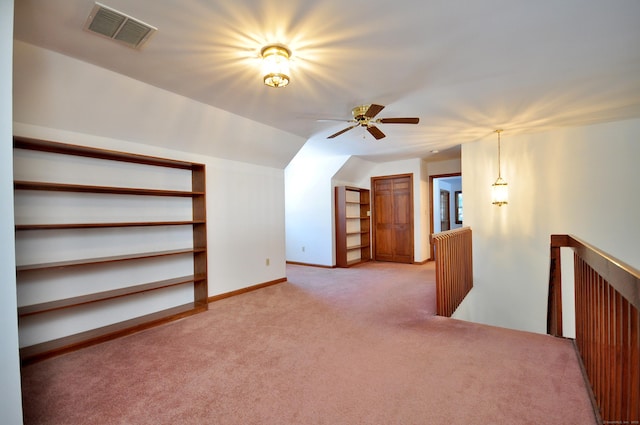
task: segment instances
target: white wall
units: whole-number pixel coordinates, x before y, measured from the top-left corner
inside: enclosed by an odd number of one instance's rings
[[[322,156],[311,144],[306,144],[293,159],[285,170],[285,179],[286,243],[286,257],[287,261],[316,265],[329,266],[335,265],[335,255],[334,198],[334,190],[332,184],[332,176],[348,161],[349,156]]]
[[[449,160],[429,162],[426,163],[428,176],[445,175],[449,174],[462,173],[462,164],[460,159],[452,159],[454,160]]]
[[[440,189],[441,183],[439,179],[433,179],[433,194],[432,199],[430,199],[433,210],[433,233],[441,233],[441,222],[439,217],[440,211]]]
[[[357,187],[361,188],[370,189],[371,183],[371,179],[370,179],[372,171],[376,166],[378,164],[356,157],[349,157],[348,161],[343,165],[333,177],[333,186],[340,186],[344,185]]]
[[[612,123],[563,129],[537,134],[514,136],[505,131],[502,140],[502,175],[509,185],[509,204],[502,207],[492,206],[490,196],[490,187],[497,174],[497,151],[495,139],[462,145],[463,191],[465,195],[465,223],[473,229],[474,274],[474,288],[455,314],[457,318],[512,328],[544,333],[546,329],[546,310],[549,264],[549,238],[551,234],[573,234],[636,268],[640,268],[640,227],[635,220],[640,207],[640,146],[638,139],[640,120],[629,120]],[[571,300],[571,295],[567,294],[562,298]]]
[[[17,424],[22,423],[21,390],[18,345],[16,288],[14,244],[13,181],[12,148],[13,144],[11,127],[12,119],[12,75],[13,11],[14,1],[0,1],[0,198],[0,266],[0,373],[2,384],[0,388],[0,412],[2,412],[2,423]]]

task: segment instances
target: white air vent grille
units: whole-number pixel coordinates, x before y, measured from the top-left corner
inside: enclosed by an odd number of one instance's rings
[[[130,47],[138,49],[142,46],[157,29],[143,22],[96,2],[85,24],[84,29],[120,42]]]

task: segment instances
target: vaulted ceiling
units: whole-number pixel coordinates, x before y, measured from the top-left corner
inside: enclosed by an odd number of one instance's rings
[[[83,25],[95,2],[88,0],[16,0],[15,38],[88,62],[304,138],[329,153],[355,155],[374,161],[414,158],[438,158],[455,151],[460,144],[494,136],[493,129],[504,128],[502,136],[640,117],[640,1],[569,0],[557,1],[501,0],[466,1],[456,0],[371,0],[367,1],[313,0],[105,0],[101,2],[160,29],[141,50],[134,50],[83,31]],[[354,129],[332,140],[326,137],[345,127],[345,123],[322,119],[350,119],[352,107],[371,102],[387,106],[377,117],[420,117],[419,125],[380,124],[387,137],[376,142],[362,127]],[[293,51],[290,86],[280,89],[267,88],[261,82],[259,53],[263,45],[282,42]]]

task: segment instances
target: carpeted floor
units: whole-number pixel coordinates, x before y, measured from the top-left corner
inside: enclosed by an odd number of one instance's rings
[[[433,263],[421,266],[374,262],[349,269],[327,269],[289,265],[287,269],[288,282],[210,304],[208,312],[106,343],[31,365],[22,370],[25,424],[498,424],[595,424],[595,420],[573,348],[570,341],[432,316],[436,308]]]

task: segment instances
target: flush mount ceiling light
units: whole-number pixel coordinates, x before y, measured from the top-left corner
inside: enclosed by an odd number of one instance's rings
[[[275,44],[263,47],[261,51],[262,63],[262,72],[264,84],[270,87],[278,88],[287,86],[290,82],[289,69],[289,60],[292,52],[284,46]]]
[[[492,203],[495,205],[500,206],[508,204],[508,185],[506,181],[501,177],[501,169],[500,158],[501,154],[500,147],[500,134],[503,130],[499,129],[494,131],[498,134],[498,178],[492,186]]]

